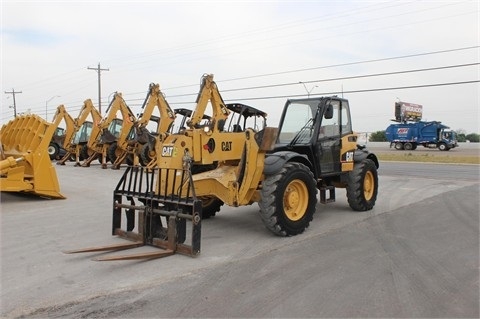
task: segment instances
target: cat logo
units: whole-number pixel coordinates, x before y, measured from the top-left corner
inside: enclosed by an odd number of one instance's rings
[[[172,157],[174,149],[174,146],[164,146],[163,145],[162,150],[161,156],[164,157]]]
[[[225,141],[221,143],[221,147],[222,151],[231,151],[232,149],[232,141]]]

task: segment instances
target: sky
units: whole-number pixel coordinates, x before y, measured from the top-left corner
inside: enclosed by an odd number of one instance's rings
[[[479,133],[480,75],[480,1],[467,1],[262,1],[41,1],[1,0],[1,104],[0,125],[13,119],[13,91],[17,113],[35,113],[51,121],[57,106],[63,104],[72,117],[77,117],[84,100],[89,99],[98,107],[98,66],[105,70],[101,72],[101,104],[103,115],[115,92],[121,92],[125,100],[135,113],[139,113],[150,83],[158,83],[171,107],[194,108],[202,74],[212,74],[226,103],[239,102],[253,106],[268,113],[268,126],[277,126],[283,106],[288,98],[337,95],[349,99],[354,130],[358,132],[374,132],[385,129],[392,121],[395,102],[400,101],[423,105],[423,119],[440,121],[453,129],[467,133]]]

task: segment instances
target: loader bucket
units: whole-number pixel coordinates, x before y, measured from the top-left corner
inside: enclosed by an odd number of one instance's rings
[[[48,152],[48,146],[57,126],[44,120],[38,116],[30,114],[17,117],[2,127],[0,131],[0,139],[2,149],[0,163],[0,191],[5,192],[20,192],[31,193],[39,196],[53,198],[65,198],[59,191],[59,185],[56,172],[51,162]]]

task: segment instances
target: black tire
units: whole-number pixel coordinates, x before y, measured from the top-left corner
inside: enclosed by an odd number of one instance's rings
[[[413,149],[413,145],[410,143],[405,143],[404,146],[404,150],[411,150]]]
[[[315,212],[317,200],[317,192],[316,183],[313,174],[308,167],[300,163],[291,162],[286,164],[276,175],[267,176],[262,185],[261,198],[258,204],[260,208],[260,214],[263,222],[267,229],[280,236],[291,236],[303,233],[313,218]]]
[[[351,208],[356,211],[364,211],[371,210],[375,204],[378,191],[378,174],[377,169],[373,161],[369,159],[365,159],[360,162],[354,164],[354,169],[349,174],[349,181],[346,189],[348,202]]]
[[[224,202],[217,198],[213,197],[203,197],[201,198],[202,202],[202,219],[208,219],[215,216],[218,211],[220,211],[221,206],[223,206]]]
[[[438,149],[441,151],[446,151],[448,148],[446,144],[442,142],[442,144],[441,142],[438,146]]]
[[[404,148],[403,143],[399,142],[395,143],[395,149],[398,150],[403,150]]]
[[[117,144],[118,143],[114,142],[109,145],[109,146],[107,154],[107,162],[110,161],[112,163],[114,163],[117,158],[116,154]]]
[[[50,159],[53,160],[57,159],[60,150],[58,145],[54,143],[50,143],[47,150],[49,155]]]

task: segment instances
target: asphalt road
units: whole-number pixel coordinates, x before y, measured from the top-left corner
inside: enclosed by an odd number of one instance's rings
[[[274,237],[264,228],[259,218],[257,205],[239,208],[224,207],[215,218],[202,222],[202,254],[196,258],[175,255],[164,259],[145,261],[93,262],[91,258],[104,254],[64,255],[61,250],[117,242],[110,234],[112,192],[122,171],[102,170],[98,164],[88,168],[56,167],[65,200],[47,200],[15,194],[1,194],[1,316],[9,318],[19,317],[78,318],[118,317],[135,318],[160,317],[449,317],[479,318],[479,165],[444,165],[383,162],[380,171],[380,190],[375,208],[368,212],[352,212],[348,206],[344,190],[337,190],[337,202],[326,205],[319,204],[313,222],[304,234],[288,238]]]

